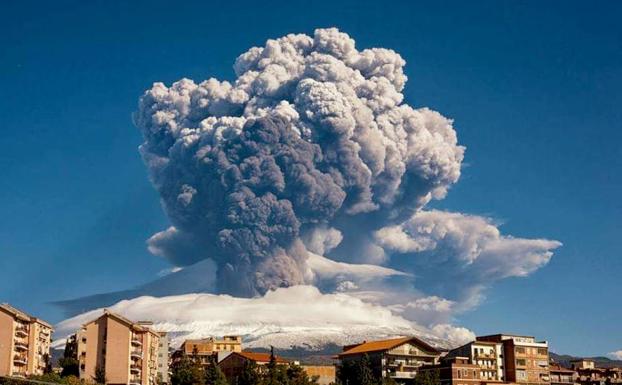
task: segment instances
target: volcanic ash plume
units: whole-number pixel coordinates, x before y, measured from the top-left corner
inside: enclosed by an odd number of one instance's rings
[[[459,177],[464,148],[459,146],[450,120],[427,108],[415,109],[403,103],[402,91],[407,79],[403,72],[404,60],[394,51],[381,48],[357,50],[351,37],[334,29],[317,29],[313,38],[302,34],[267,41],[264,47],[254,47],[238,57],[234,66],[236,79],[232,82],[209,79],[198,84],[186,78],[167,87],[158,82],[141,97],[134,120],[145,138],[140,150],[172,226],[149,239],[149,251],[167,258],[176,266],[186,266],[211,257],[218,265],[218,291],[237,295],[255,295],[274,288],[313,282],[315,278],[307,263],[308,251],[342,261],[382,263],[386,256],[373,236],[379,229],[401,225],[433,198],[442,198]]]

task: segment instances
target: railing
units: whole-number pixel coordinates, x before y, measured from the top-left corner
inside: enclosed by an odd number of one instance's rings
[[[27,365],[27,357],[20,355],[14,355],[14,363],[19,364]]]
[[[26,350],[28,349],[28,345],[25,343],[17,341],[15,341],[15,348],[21,350]]]

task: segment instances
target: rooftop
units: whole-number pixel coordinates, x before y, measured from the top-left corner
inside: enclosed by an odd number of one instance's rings
[[[364,342],[360,344],[346,347],[346,350],[339,354],[339,357],[348,355],[359,354],[389,350],[409,342],[422,347],[426,350],[435,353],[439,351],[427,343],[415,337],[402,337],[400,338]]]

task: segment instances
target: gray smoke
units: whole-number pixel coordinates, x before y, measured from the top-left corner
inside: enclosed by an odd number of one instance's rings
[[[140,151],[172,226],[149,239],[150,252],[166,257],[177,266],[186,266],[211,257],[218,265],[218,288],[222,292],[238,295],[254,295],[273,288],[308,283],[313,279],[306,264],[307,250],[327,255],[336,260],[381,263],[386,256],[374,235],[377,230],[402,224],[433,198],[440,199],[459,178],[464,148],[459,146],[450,120],[427,108],[415,109],[403,103],[402,91],[407,79],[403,72],[404,60],[395,51],[379,48],[357,50],[351,37],[334,29],[317,29],[313,38],[302,34],[267,41],[264,48],[254,47],[238,57],[234,66],[236,77],[233,83],[211,79],[198,84],[186,78],[167,87],[158,82],[140,98],[135,120],[145,139]]]

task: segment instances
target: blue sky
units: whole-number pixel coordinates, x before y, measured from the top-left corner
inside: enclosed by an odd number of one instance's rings
[[[382,46],[397,50],[407,62],[406,101],[414,106],[429,106],[454,119],[460,142],[467,147],[463,176],[445,199],[432,205],[437,208],[490,216],[501,222],[504,233],[527,238],[545,237],[563,242],[550,263],[527,278],[513,278],[494,284],[480,308],[459,316],[458,321],[478,333],[517,332],[548,338],[554,351],[589,356],[622,349],[620,293],[622,193],[622,108],[622,28],[618,25],[622,5],[611,2],[582,3],[564,2],[436,2],[422,3],[320,2],[260,4],[256,2],[191,3],[137,2],[130,4],[70,1],[42,3],[24,1],[4,4],[0,13],[0,99],[0,164],[2,168],[0,195],[0,299],[56,322],[62,317],[49,301],[126,288],[150,280],[169,264],[147,252],[144,240],[168,224],[136,148],[142,140],[130,117],[142,92],[155,81],[171,82],[183,77],[233,79],[232,60],[250,47],[291,32],[313,33],[313,28],[335,26],[350,34],[360,47]]]

